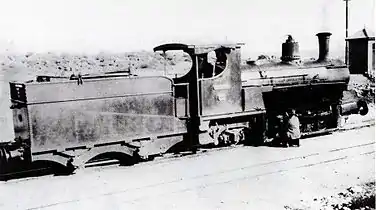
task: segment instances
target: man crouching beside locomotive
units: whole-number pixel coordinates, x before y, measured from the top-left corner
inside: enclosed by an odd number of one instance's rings
[[[273,130],[274,132],[274,138],[270,141],[264,142],[268,145],[275,146],[279,146],[286,147],[296,145],[296,146],[300,146],[300,140],[301,136],[300,127],[300,122],[295,112],[295,110],[291,109],[287,111],[282,115],[280,115],[276,116],[276,123]]]
[[[289,109],[289,110],[286,114],[286,119],[284,123],[285,124],[284,129],[285,132],[283,136],[283,140],[282,144],[284,147],[293,146],[295,146],[294,145],[299,147],[300,145],[301,132],[300,131],[300,123],[299,119],[296,114],[294,109]]]

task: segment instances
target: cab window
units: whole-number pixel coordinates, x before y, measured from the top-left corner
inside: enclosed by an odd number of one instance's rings
[[[227,54],[229,53],[227,49],[225,49],[221,48],[214,51],[212,51],[206,54],[199,55],[198,58],[198,62],[199,74],[200,78],[212,78],[218,75],[223,72],[226,67],[227,63]]]

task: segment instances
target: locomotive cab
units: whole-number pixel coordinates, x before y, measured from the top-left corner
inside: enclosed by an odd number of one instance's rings
[[[189,118],[189,132],[191,136],[192,144],[204,144],[205,135],[210,134],[209,143],[219,143],[220,139],[226,139],[230,138],[239,140],[242,136],[241,132],[243,127],[247,127],[252,115],[258,115],[266,112],[260,88],[242,88],[241,73],[240,65],[241,61],[240,49],[243,44],[196,45],[172,44],[166,44],[154,48],[155,51],[182,50],[190,55],[192,62],[192,69],[185,75],[178,78],[174,78],[175,92],[177,110],[182,110],[179,101],[183,100],[187,97]],[[239,128],[237,131],[231,130],[231,127]]]

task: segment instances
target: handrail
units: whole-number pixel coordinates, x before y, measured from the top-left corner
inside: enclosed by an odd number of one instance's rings
[[[292,75],[278,76],[270,77],[256,78],[252,78],[245,80],[241,81],[244,82],[251,80],[258,80],[262,79],[260,80],[271,79],[285,78],[298,77],[304,77],[310,75],[308,74],[301,74],[297,75]]]

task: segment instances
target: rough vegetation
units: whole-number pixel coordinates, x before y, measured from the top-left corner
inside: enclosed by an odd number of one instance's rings
[[[347,188],[346,190],[335,195],[328,197],[319,198],[315,198],[311,201],[311,205],[308,207],[297,208],[286,206],[285,209],[294,210],[301,210],[320,209],[343,210],[375,210],[375,183],[373,180],[372,182],[368,182],[362,185]]]

